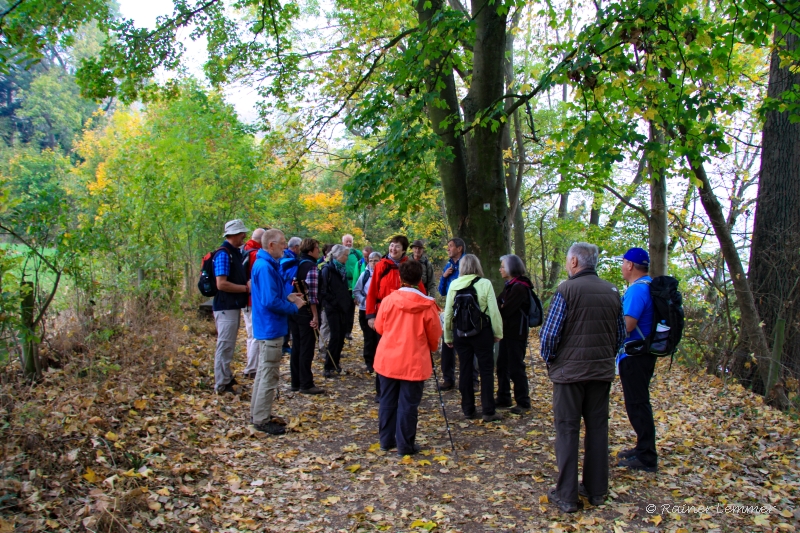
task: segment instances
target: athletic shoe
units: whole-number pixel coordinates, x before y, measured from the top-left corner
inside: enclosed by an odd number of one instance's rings
[[[408,455],[414,455],[420,452],[422,447],[418,446],[420,445],[414,444],[411,450],[405,451],[405,452],[398,450],[397,455],[401,457]]]
[[[579,495],[585,497],[589,502],[593,506],[599,506],[604,504],[606,499],[606,495],[600,496],[589,496],[587,492],[583,483],[579,483]]]
[[[396,444],[393,444],[387,447],[381,446],[380,449],[381,451],[388,452],[392,450],[396,449]]]
[[[502,415],[499,414],[499,413],[495,413],[491,415],[484,415],[483,414],[482,419],[484,422],[488,422],[499,421],[503,419]]]
[[[284,426],[271,421],[266,423],[254,424],[254,428],[259,431],[272,435],[280,435],[285,434],[286,430]]]
[[[620,467],[625,467],[632,470],[639,470],[652,473],[657,472],[657,465],[650,466],[645,464],[636,456],[632,456],[621,460],[616,465]]]
[[[324,394],[325,390],[321,388],[315,386],[307,389],[301,389],[298,391],[302,394],[315,395]]]
[[[550,502],[556,504],[561,511],[567,513],[572,513],[576,512],[583,507],[582,502],[580,501],[574,503],[570,503],[562,500],[557,497],[555,487],[547,493]]]
[[[502,401],[496,398],[495,399],[495,404],[496,408],[510,408],[514,405],[513,404],[511,400],[508,400]]]
[[[325,370],[323,373],[323,377],[326,378],[331,378],[338,377],[338,374],[331,370]]]
[[[448,391],[454,389],[454,383],[450,381],[443,381],[440,386],[439,389],[442,391]]]
[[[525,407],[517,405],[516,406],[510,409],[510,412],[517,415],[521,415],[530,411],[532,409],[529,407]]]
[[[468,420],[475,420],[479,418],[479,415],[475,412],[474,412],[470,414],[464,414],[464,418]]]
[[[631,448],[629,449],[625,449],[620,451],[616,454],[617,459],[625,459],[636,456],[636,450],[635,448]]]

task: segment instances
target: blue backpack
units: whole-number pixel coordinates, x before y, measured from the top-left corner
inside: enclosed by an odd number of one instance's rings
[[[299,264],[299,259],[295,257],[289,258],[290,257],[285,257],[280,260],[279,271],[285,286],[287,294],[293,292],[292,282],[297,272]]]

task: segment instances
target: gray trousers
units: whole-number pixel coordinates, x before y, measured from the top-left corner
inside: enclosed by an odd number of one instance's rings
[[[217,332],[217,340],[214,365],[215,386],[215,390],[218,390],[230,383],[233,378],[231,370],[231,364],[234,354],[236,340],[240,322],[240,309],[233,309],[235,310],[213,311]]]
[[[583,474],[583,483],[590,497],[606,496],[608,489],[609,463],[608,450],[608,426],[610,382],[596,381],[586,381],[566,384],[553,383],[553,405],[556,433],[555,447],[558,472],[556,495],[560,500],[570,503],[578,503],[578,468],[581,418],[583,418],[585,428]]]
[[[247,306],[242,310],[247,334],[247,363],[243,373],[246,375],[257,371],[258,365],[258,347],[255,339],[253,335],[252,316],[252,307]]]
[[[330,342],[330,333],[331,335],[330,327],[328,323],[326,314],[321,305],[318,305],[320,322],[319,327],[319,336],[318,343],[319,351],[323,353],[326,347]]]
[[[282,352],[283,336],[273,339],[255,341],[259,349],[259,363],[253,386],[251,401],[251,419],[254,424],[261,424],[269,421],[271,417],[272,406],[275,396],[279,380],[279,371]]]

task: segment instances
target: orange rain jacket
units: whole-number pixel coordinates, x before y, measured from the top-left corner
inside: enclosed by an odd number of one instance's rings
[[[442,330],[439,315],[440,310],[433,298],[426,296],[418,290],[404,287],[388,295],[381,303],[375,322],[375,329],[382,336],[378,346],[374,362],[374,369],[379,374],[390,378],[411,381],[425,381],[432,375],[431,352],[437,349]]]

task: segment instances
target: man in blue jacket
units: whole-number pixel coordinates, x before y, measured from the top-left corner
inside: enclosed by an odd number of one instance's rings
[[[283,337],[288,334],[288,316],[296,313],[305,303],[300,295],[288,292],[281,277],[279,262],[287,245],[284,234],[280,230],[270,229],[262,236],[262,249],[258,251],[251,273],[253,333],[259,348],[259,362],[253,387],[251,402],[251,419],[256,430],[275,435],[285,434],[285,422],[271,415],[272,406],[279,379],[279,367],[282,354]]]
[[[459,277],[459,269],[460,261],[466,250],[465,242],[459,238],[454,238],[447,242],[449,259],[445,267],[438,286],[438,292],[446,299],[449,287],[452,282]],[[441,364],[443,379],[440,389],[444,391],[453,389],[455,385],[455,354],[454,349],[442,342],[441,357]]]

